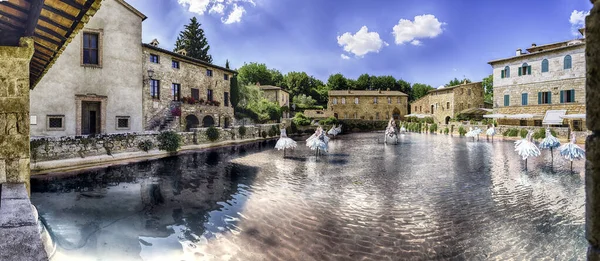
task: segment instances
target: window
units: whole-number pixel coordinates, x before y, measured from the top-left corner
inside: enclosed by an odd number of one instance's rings
[[[348,119],[348,114],[346,111],[344,114],[344,119]]]
[[[172,68],[179,69],[180,69],[180,65],[179,61],[172,60]]]
[[[542,122],[543,124],[542,120],[534,120],[534,126],[542,126]]]
[[[526,75],[531,75],[531,66],[530,66],[526,63],[524,63],[520,68],[519,66],[518,74],[519,76]]]
[[[359,104],[359,98],[355,98],[355,99],[354,103],[357,104]]]
[[[551,104],[551,92],[538,92],[538,104]]]
[[[342,98],[341,100],[342,104],[345,104],[346,102],[346,98]]]
[[[417,108],[419,107],[415,106],[414,109],[415,113],[416,112],[419,110]]]
[[[374,99],[373,103],[376,104],[378,103],[378,98],[376,97],[374,97]]]
[[[504,95],[504,106],[509,106],[510,104],[509,99],[509,95]]]
[[[450,102],[447,102],[446,106],[447,104],[446,108],[449,109],[450,109]]]
[[[47,118],[47,129],[50,130],[64,130],[64,115],[48,115]]]
[[[573,131],[582,131],[583,129],[583,127],[582,120],[573,120]]]
[[[541,64],[541,70],[542,74],[544,72],[548,72],[549,70],[549,63],[547,59],[544,59]]]
[[[507,66],[501,71],[501,78],[509,78],[510,76],[510,68],[511,67]]]
[[[389,97],[386,99],[388,100],[388,104],[391,104],[392,103],[392,99]]]
[[[397,99],[397,104],[401,104],[401,99],[399,96]]]
[[[181,88],[180,84],[174,83],[172,85],[172,89],[173,101],[178,101],[180,100]]]
[[[151,78],[150,83],[150,93],[152,98],[155,99],[160,99],[160,82],[157,80],[152,80]]]
[[[354,114],[354,119],[358,119],[358,116],[356,112]]]
[[[571,69],[572,67],[572,59],[570,55],[566,55],[564,58],[564,69]]]
[[[206,72],[206,76],[212,77],[213,75],[213,71],[209,69],[207,69]]]
[[[121,129],[130,129],[130,117],[128,116],[117,116],[116,119],[116,128],[117,130]]]
[[[422,112],[422,106],[419,106],[419,111]]]
[[[472,105],[469,103],[467,108],[469,108],[470,109]]]
[[[207,94],[207,101],[213,101],[213,90],[209,89],[206,91],[208,91]]]
[[[150,54],[150,62],[155,63],[159,63],[159,56],[154,54]]]
[[[527,126],[527,120],[520,120],[519,123],[520,126]]]
[[[197,101],[201,99],[200,98],[199,89],[193,88],[191,88],[191,95],[193,99]]]
[[[376,116],[375,119],[378,120],[379,120],[379,112],[376,112]]]
[[[471,89],[467,89],[469,97],[471,94]]]
[[[99,58],[99,33],[87,33],[87,32],[83,34],[83,64],[88,65],[100,65]]]
[[[336,105],[337,105],[337,98],[333,98],[333,104]]]
[[[563,103],[571,103],[575,102],[575,90],[561,90],[560,93],[560,102]]]
[[[224,92],[224,105],[225,107],[229,107],[229,94],[228,92]]]
[[[229,80],[229,75],[228,74],[224,74],[224,80]]]
[[[528,93],[523,93],[522,96],[522,105],[528,105]]]

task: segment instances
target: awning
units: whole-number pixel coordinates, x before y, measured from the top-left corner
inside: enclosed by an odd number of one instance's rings
[[[425,118],[432,117],[432,115],[428,114],[411,114],[403,116],[406,117],[410,117]]]
[[[531,114],[517,114],[513,115],[507,115],[507,118],[510,119],[529,119],[538,118],[542,118],[542,116],[541,115]]]
[[[563,119],[586,119],[586,114],[570,114],[568,115],[559,116]]]
[[[546,111],[546,114],[542,123],[544,125],[562,125],[563,121],[563,119],[564,118],[560,117],[565,115],[567,111],[565,110],[550,110]]]
[[[491,109],[477,108],[470,108],[459,112],[459,114],[470,115],[477,115],[479,116],[488,114],[493,111]]]
[[[487,115],[483,115],[484,118],[505,118],[508,116],[504,114],[489,114]]]

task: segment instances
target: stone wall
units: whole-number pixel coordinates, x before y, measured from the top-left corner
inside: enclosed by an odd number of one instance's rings
[[[376,104],[374,102],[374,96],[355,96],[349,94],[345,97],[334,96],[329,98],[328,110],[332,111],[336,114],[338,119],[351,119],[374,120],[383,120],[391,118],[395,112],[398,113],[400,118],[402,118],[407,114],[408,98],[407,96],[390,96],[392,103],[388,103],[388,97],[384,96],[377,96],[378,100]],[[337,98],[337,104],[333,104],[332,99]],[[355,98],[359,98],[359,103],[355,105]],[[345,98],[345,104],[342,103],[342,98]]]
[[[75,158],[83,158],[92,156],[109,155],[126,152],[133,152],[142,151],[137,145],[142,141],[150,140],[156,149],[158,144],[157,140],[158,132],[114,134],[91,136],[77,136],[57,137],[37,138],[31,139],[31,153],[32,161],[37,162]],[[279,137],[279,124],[265,124],[263,125],[246,126],[246,134],[243,138],[239,134],[239,127],[228,129],[217,128],[220,133],[219,138],[216,142],[234,140],[252,139],[261,137],[261,132],[264,131],[268,133],[272,126],[277,126],[277,132],[274,137]],[[182,146],[210,143],[206,135],[206,128],[192,129],[192,132],[179,132],[182,139]]]
[[[431,104],[429,100],[430,97],[431,96],[427,95],[415,101],[410,104],[411,108],[411,114],[430,114],[431,110],[430,106]]]

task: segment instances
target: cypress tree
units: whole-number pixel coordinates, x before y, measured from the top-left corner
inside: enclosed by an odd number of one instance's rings
[[[196,17],[192,17],[189,24],[185,26],[185,30],[181,31],[176,41],[174,52],[184,48],[187,52],[187,56],[202,60],[209,63],[212,63],[212,56],[208,52],[210,48],[204,33],[204,30],[200,26],[202,25],[197,21]]]
[[[226,61],[225,68],[230,69],[229,64],[228,58]]]

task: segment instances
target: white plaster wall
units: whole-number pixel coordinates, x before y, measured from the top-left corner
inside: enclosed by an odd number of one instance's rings
[[[98,11],[74,38],[51,68],[31,93],[30,99],[30,116],[37,116],[37,125],[31,125],[31,136],[53,136],[76,135],[76,128],[75,95],[82,94],[93,94],[107,96],[106,127],[106,133],[131,132],[137,132],[142,131],[142,50],[141,42],[142,30],[142,19],[124,6],[115,0],[105,0]],[[82,35],[85,29],[103,30],[102,51],[102,68],[85,67],[81,66],[81,57]],[[47,131],[46,126],[46,115],[65,115],[65,131]],[[127,130],[116,130],[116,116],[129,116],[131,129]]]

